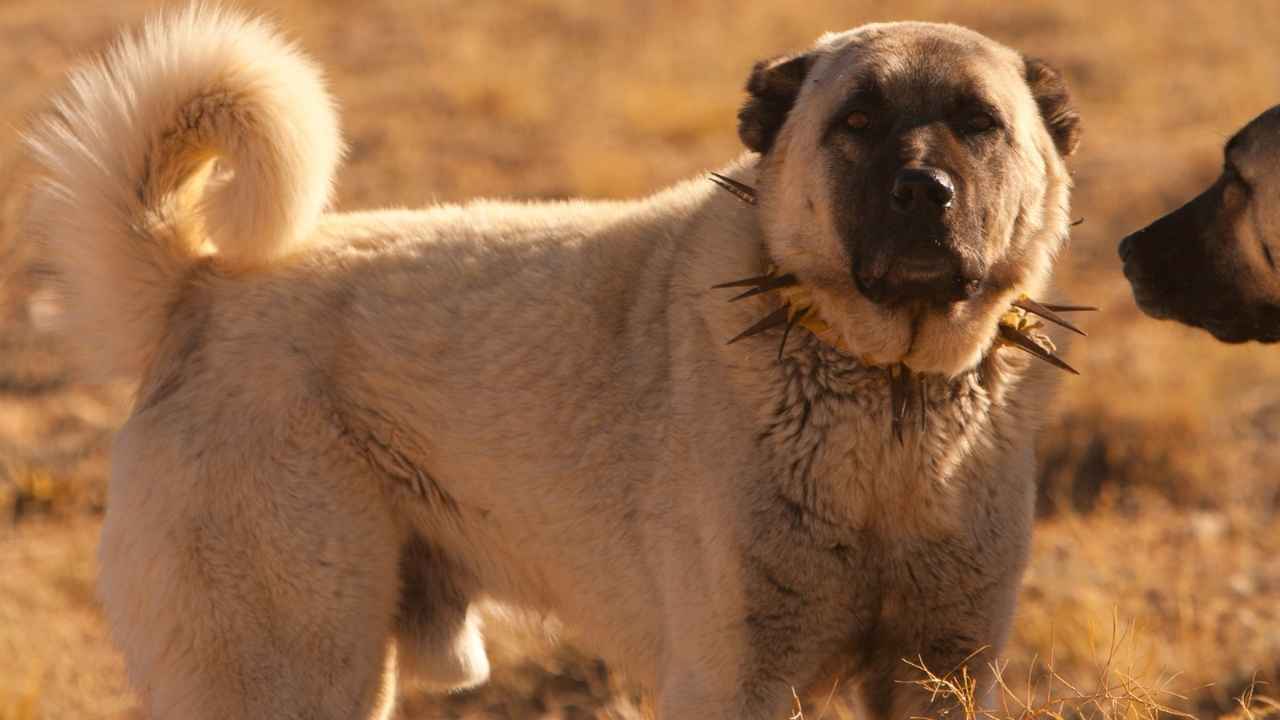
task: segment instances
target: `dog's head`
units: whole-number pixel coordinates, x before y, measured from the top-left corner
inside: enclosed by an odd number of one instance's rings
[[[1280,342],[1280,171],[1280,105],[1258,116],[1225,144],[1223,169],[1216,181],[1190,202],[1124,239],[1119,247],[1125,270],[1140,308],[1153,317],[1170,318],[1205,329],[1224,342]]]
[[[1053,257],[1067,233],[1069,178],[1063,162],[1078,144],[1078,119],[1059,74],[1043,62],[1029,59],[977,33],[955,26],[920,23],[873,24],[823,38],[807,53],[758,63],[747,82],[749,98],[739,114],[742,142],[761,154],[758,179],[760,212],[769,253],[778,266],[805,284],[847,348],[871,364],[905,363],[914,370],[954,375],[976,365],[992,344],[1000,317],[1017,294],[1041,291]]]

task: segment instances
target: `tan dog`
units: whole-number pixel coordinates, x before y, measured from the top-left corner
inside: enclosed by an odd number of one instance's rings
[[[197,9],[161,19],[73,77],[72,88],[30,141],[48,176],[35,194],[33,225],[65,283],[68,326],[86,369],[142,378],[136,406],[116,445],[101,553],[101,597],[132,679],[155,718],[366,718],[390,713],[397,665],[451,688],[482,682],[489,671],[474,605],[482,599],[556,614],[594,640],[605,657],[655,693],[660,718],[785,718],[793,696],[824,697],[836,686],[877,717],[906,717],[926,699],[908,684],[910,657],[943,672],[1005,639],[1029,540],[1033,493],[1032,435],[1043,397],[1025,356],[996,345],[997,321],[1017,296],[1041,291],[1067,229],[1068,176],[1062,159],[1075,147],[1076,121],[1060,79],[1048,67],[960,27],[913,23],[876,25],[822,37],[810,52],[757,66],[739,121],[749,153],[720,172],[756,188],[759,206],[746,205],[701,178],[632,202],[490,203],[353,214],[323,214],[341,149],[333,111],[316,70],[260,23]],[[828,325],[823,336],[775,326],[727,347],[727,340],[779,306],[774,292],[733,302],[712,284],[762,273],[775,263]],[[911,422],[892,438],[889,364],[923,377]]]
[[[1280,212],[1280,105],[1260,114],[1226,142],[1222,173],[1201,195],[1121,241],[1120,253],[1138,305],[1152,317],[1169,318],[1208,330],[1220,340],[1237,343],[1254,340],[1271,344],[1280,340]]]

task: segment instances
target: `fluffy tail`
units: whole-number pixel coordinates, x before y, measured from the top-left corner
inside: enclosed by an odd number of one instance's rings
[[[138,377],[164,336],[169,311],[193,265],[203,256],[216,252],[220,266],[239,269],[261,268],[305,242],[329,199],[333,175],[343,150],[335,112],[318,69],[263,22],[199,5],[151,19],[141,32],[124,37],[102,59],[72,72],[69,89],[29,134],[26,143],[44,172],[31,197],[31,227],[64,290],[62,319],[87,371]]]

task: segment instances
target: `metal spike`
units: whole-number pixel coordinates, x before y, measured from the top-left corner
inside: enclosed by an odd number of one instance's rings
[[[794,275],[787,274],[773,278],[766,282],[742,293],[730,299],[729,302],[733,302],[784,287],[792,286],[797,284],[797,280]]]
[[[1086,306],[1055,304],[1042,304],[1045,308],[1055,312],[1074,312],[1097,311],[1100,309],[1094,306]]]
[[[1087,333],[1082,330],[1047,307],[1029,298],[1023,297],[1013,302],[1012,305],[1063,327],[1082,336],[1087,337]]]
[[[775,276],[768,274],[713,285],[711,289],[758,286],[764,284]]]
[[[998,326],[1000,336],[1009,343],[1033,356],[1061,369],[1076,375],[1081,374],[1054,353],[1046,349],[1029,336],[1013,327],[1002,324]]]
[[[729,340],[727,344],[732,344],[740,340],[760,333],[783,323],[787,322],[789,307],[788,305],[783,305],[745,330],[740,334]]]
[[[788,337],[793,328],[802,319],[804,315],[808,313],[810,308],[806,307],[801,309],[790,315],[782,337],[778,352],[778,359],[780,363],[782,360]]]
[[[744,203],[751,205],[757,205],[757,195],[755,189],[750,186],[733,179],[711,171],[708,178],[715,184],[728,192]]]

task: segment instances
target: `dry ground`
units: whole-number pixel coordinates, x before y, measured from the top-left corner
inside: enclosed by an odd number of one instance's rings
[[[912,0],[892,4],[843,0],[804,3],[804,8],[714,0],[620,4],[595,0],[368,2],[265,0],[248,4],[276,15],[329,70],[352,148],[339,188],[342,209],[484,196],[630,196],[714,166],[738,152],[733,119],[746,69],[759,57],[805,46],[821,32],[892,17],[959,21],[1061,65],[1076,91],[1087,127],[1077,169],[1076,215],[1085,217],[1059,270],[1061,298],[1102,304],[1105,313],[1087,321],[1091,336],[1070,351],[1084,378],[1067,380],[1043,443],[1042,515],[1011,648],[1008,676],[1046,683],[1045,657],[1086,695],[1100,687],[1128,691],[1127,678],[1172,691],[1160,701],[1207,718],[1221,716],[1253,678],[1280,680],[1280,348],[1220,346],[1195,331],[1146,320],[1135,310],[1113,255],[1119,236],[1176,203],[1217,171],[1219,145],[1233,129],[1280,98],[1280,16],[1270,3],[1174,1],[1137,6],[1116,2],[1003,3]],[[135,22],[158,3],[140,0],[107,3],[2,1],[0,9],[0,294],[0,720],[126,717],[133,703],[96,613],[92,589],[94,540],[100,514],[106,442],[127,401],[127,388],[68,385],[56,346],[30,329],[30,318],[41,311],[39,285],[17,224],[25,169],[17,151],[17,132],[76,56],[101,48],[120,25]],[[491,689],[442,701],[411,693],[403,717],[632,717],[632,700],[598,664],[523,629],[497,632],[500,671]],[[1138,717],[1151,706],[1117,706],[1104,699],[1083,714]],[[1096,670],[1110,657],[1110,675]]]

